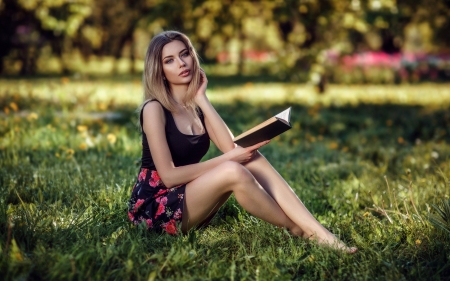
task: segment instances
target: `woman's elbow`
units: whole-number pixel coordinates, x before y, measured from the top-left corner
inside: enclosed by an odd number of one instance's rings
[[[166,188],[172,188],[174,185],[173,181],[169,178],[171,177],[160,175],[161,180]]]
[[[171,181],[169,176],[170,174],[164,169],[158,169],[158,173],[159,179],[165,187],[170,188],[172,181]]]
[[[236,147],[236,144],[234,143],[229,144],[231,145],[226,145],[220,148],[220,150],[223,152],[221,153],[226,153],[232,150]]]

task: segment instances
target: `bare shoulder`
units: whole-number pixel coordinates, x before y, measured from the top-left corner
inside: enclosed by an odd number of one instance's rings
[[[145,121],[148,120],[152,120],[152,123],[156,121],[156,122],[160,121],[163,124],[165,124],[165,118],[164,111],[162,106],[159,102],[155,101],[151,101],[144,105],[143,109],[143,120],[144,128],[146,123]]]

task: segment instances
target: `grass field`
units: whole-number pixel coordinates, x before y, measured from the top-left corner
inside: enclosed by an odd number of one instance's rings
[[[287,181],[318,220],[347,243],[359,247],[359,253],[350,256],[292,237],[285,231],[253,218],[231,198],[206,229],[193,231],[184,236],[160,235],[146,232],[144,227],[130,225],[126,213],[127,203],[138,169],[141,149],[136,110],[141,98],[141,86],[138,78],[75,80],[67,78],[23,79],[0,80],[0,258],[0,274],[3,280],[323,280],[450,280],[450,85],[354,86],[330,85],[327,93],[319,97],[309,86],[277,83],[229,83],[211,79],[209,94],[211,100],[232,131],[237,134],[289,106],[293,108],[292,118],[293,128],[260,150]],[[204,158],[214,157],[219,152],[213,147]]]

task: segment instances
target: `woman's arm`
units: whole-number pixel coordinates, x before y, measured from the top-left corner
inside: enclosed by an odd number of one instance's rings
[[[236,145],[234,144],[233,139],[234,138],[232,133],[217,112],[210,102],[205,93],[208,80],[207,79],[205,73],[201,70],[202,78],[202,84],[196,95],[195,100],[196,104],[200,107],[204,115],[206,128],[210,137],[210,138],[219,149],[221,151],[225,153],[234,149]]]
[[[223,120],[209,101],[205,95],[205,100],[200,107],[202,110],[204,116],[206,128],[210,137],[210,138],[219,149],[221,152],[225,153],[235,148],[235,145],[233,141],[233,135]]]
[[[166,139],[165,128],[166,120],[162,106],[156,102],[151,102],[143,107],[143,129],[146,135],[153,161],[163,182],[167,188],[192,181],[207,171],[227,161],[234,161],[240,163],[244,163],[250,160],[253,154],[253,151],[269,142],[263,142],[247,148],[237,147],[227,153],[204,162],[183,166],[175,167]]]

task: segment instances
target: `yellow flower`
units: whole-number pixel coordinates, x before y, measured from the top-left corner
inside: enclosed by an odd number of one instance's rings
[[[84,142],[80,144],[79,147],[81,150],[87,150],[88,147],[86,143]]]
[[[77,129],[79,132],[83,132],[87,131],[88,127],[84,125],[79,125],[78,124]]]
[[[371,214],[369,212],[365,212],[363,215],[365,217],[367,217]]]
[[[9,108],[5,106],[4,109],[5,114],[8,115],[10,113],[10,109]]]
[[[333,142],[329,145],[330,150],[331,149],[337,149],[339,145],[337,144],[339,143]]]
[[[107,135],[107,140],[112,144],[113,144],[117,141],[117,137],[113,134],[111,133]]]
[[[60,154],[59,153],[55,153],[55,156],[58,158],[60,158]]]
[[[27,117],[27,119],[28,121],[37,120],[39,116],[35,113],[34,112],[30,113]]]
[[[416,245],[420,245],[421,244],[421,240],[419,239],[418,238],[415,242]]]
[[[69,149],[66,150],[66,152],[68,155],[72,155],[76,152],[74,150],[69,148]]]
[[[11,102],[10,105],[11,109],[13,109],[16,113],[18,111],[18,107],[16,103],[15,102]]]
[[[104,111],[108,109],[108,105],[107,104],[103,102],[99,102],[98,105],[99,110]]]
[[[62,77],[61,79],[61,83],[64,84],[66,84],[70,82],[70,79],[67,77]]]

